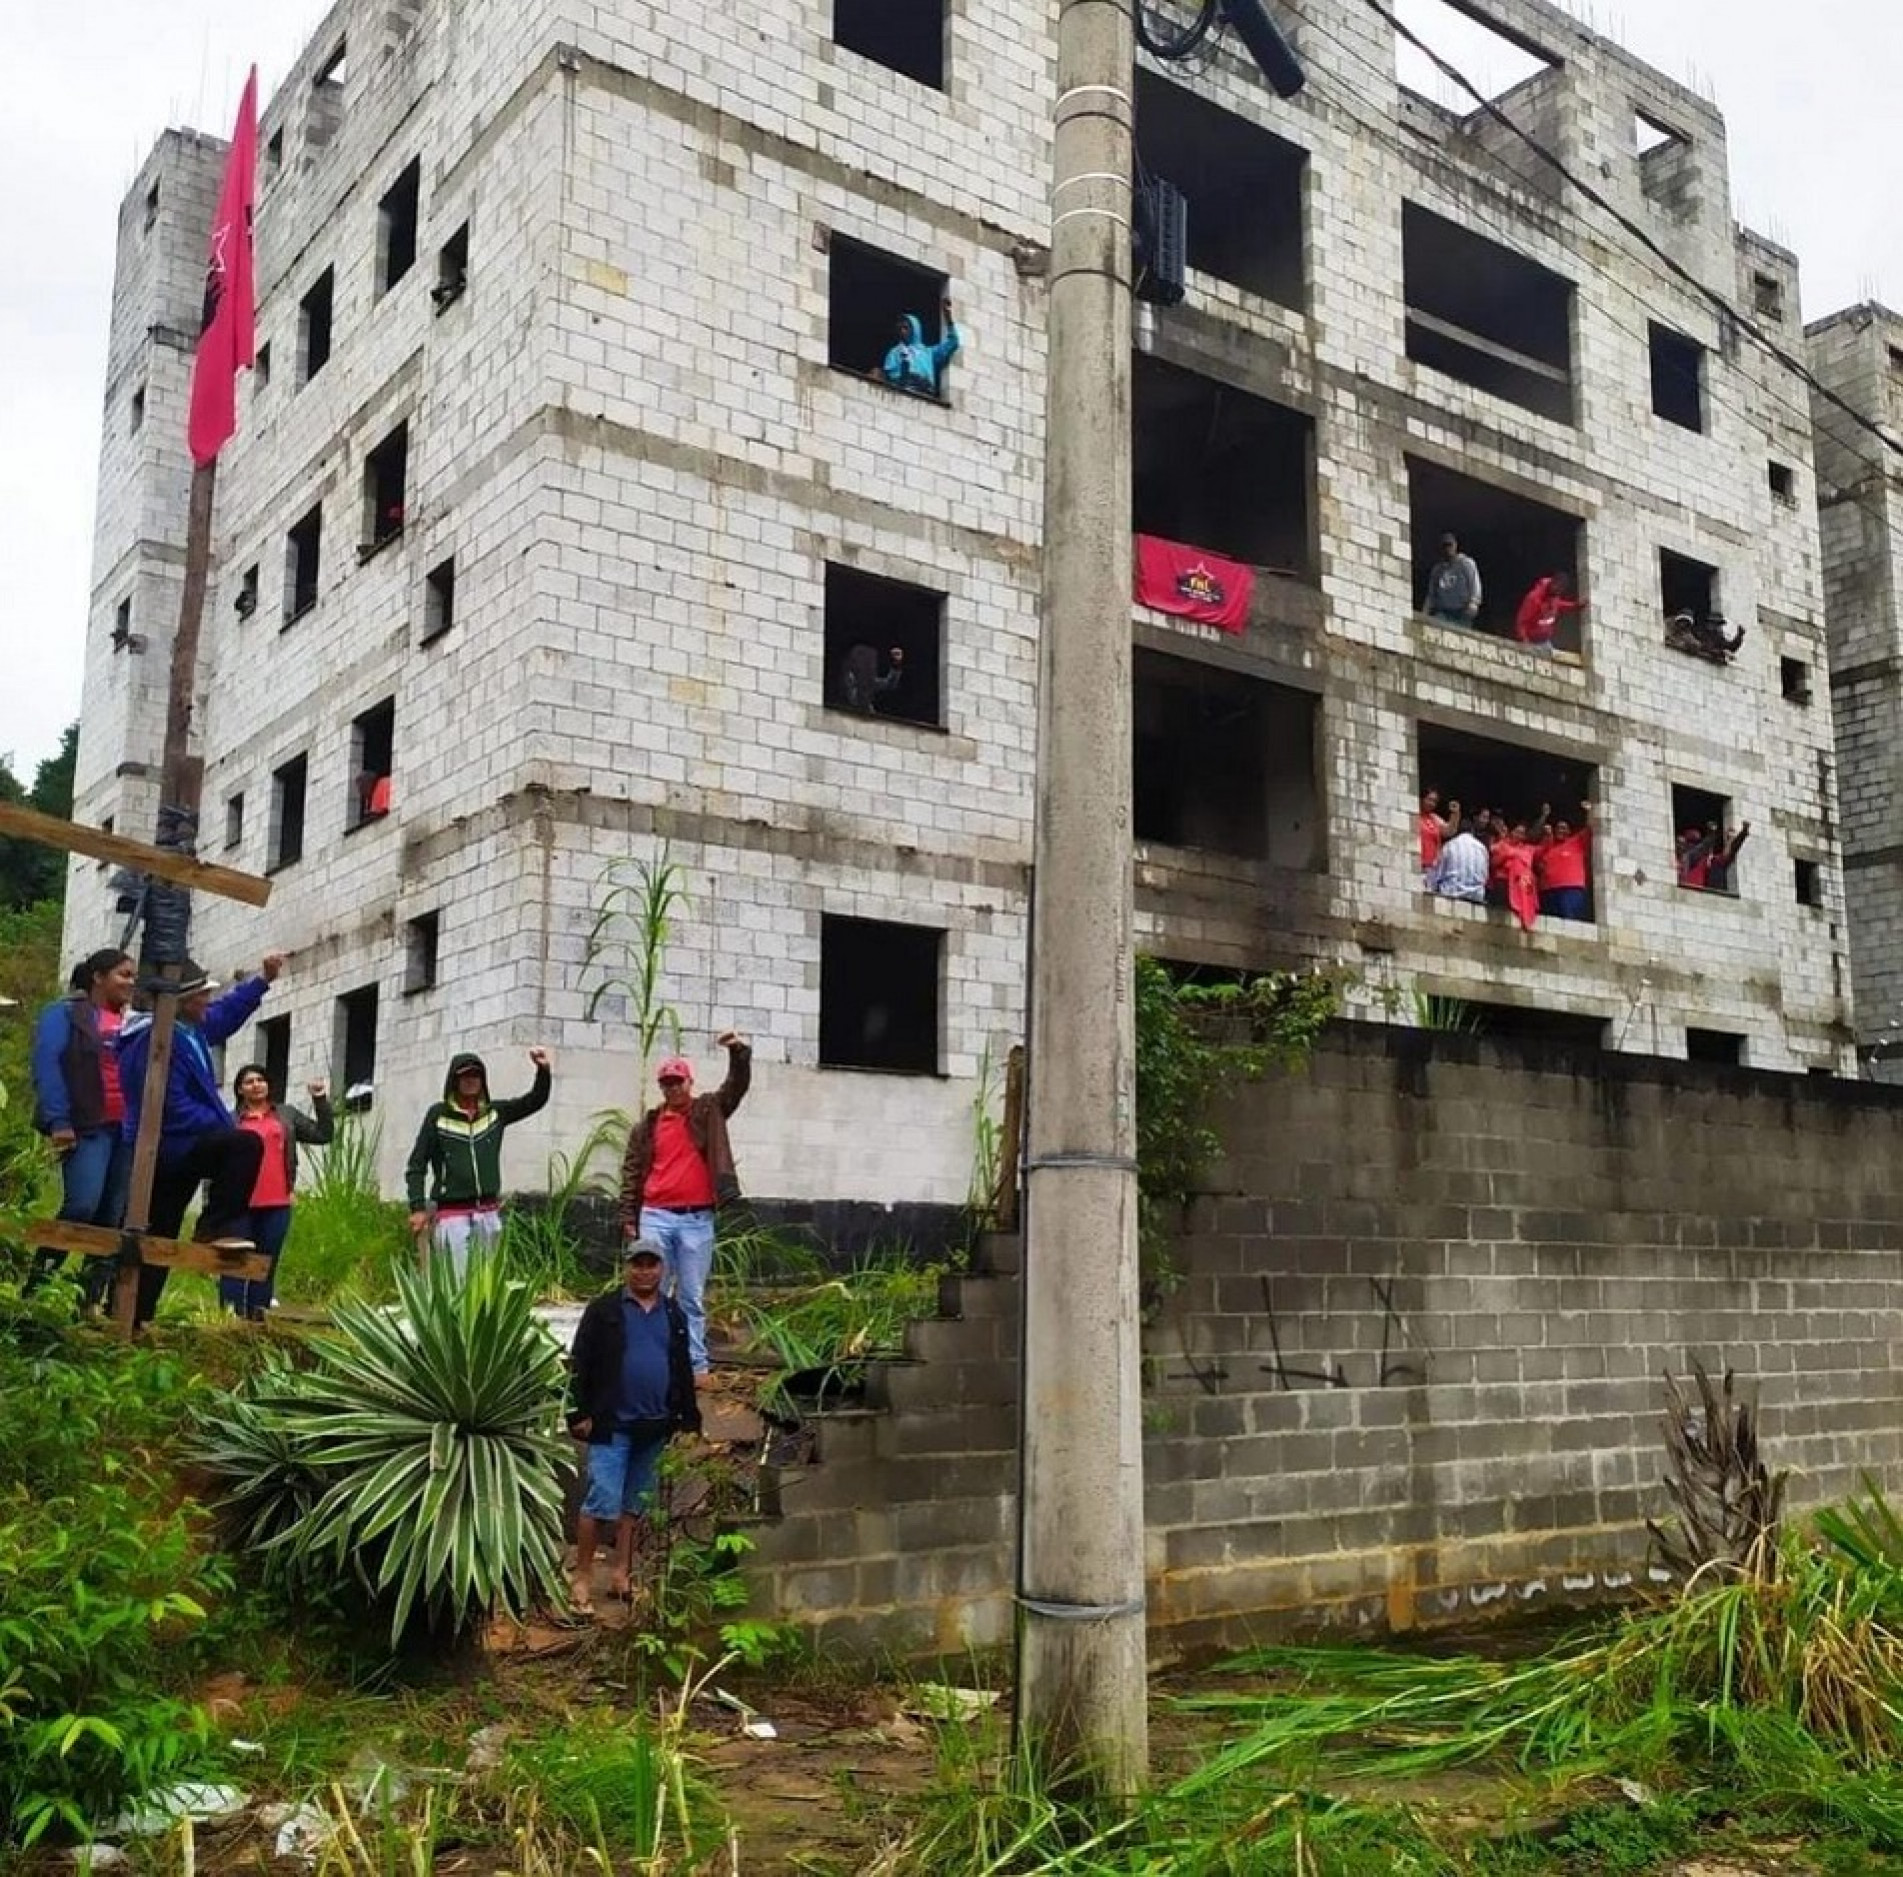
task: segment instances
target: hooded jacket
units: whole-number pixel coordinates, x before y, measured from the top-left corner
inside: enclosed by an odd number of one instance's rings
[[[901,317],[908,337],[888,349],[883,362],[882,373],[887,382],[900,389],[935,397],[940,394],[940,373],[960,349],[960,337],[956,324],[948,320],[944,337],[934,346],[925,343],[918,317],[907,313]]]
[[[160,1150],[161,1158],[184,1154],[203,1134],[235,1126],[215,1073],[211,1053],[250,1021],[270,986],[261,974],[238,982],[212,1002],[198,1025],[176,1023],[161,1125]],[[147,1060],[153,1031],[149,1015],[129,1016],[116,1041],[125,1112],[121,1131],[126,1142],[136,1141],[141,1116]]]
[[[412,1212],[424,1209],[427,1180],[429,1202],[441,1208],[494,1203],[500,1196],[500,1155],[503,1134],[508,1127],[540,1111],[550,1098],[551,1074],[547,1065],[538,1065],[531,1090],[519,1098],[491,1100],[483,1059],[466,1053],[453,1056],[445,1078],[444,1097],[427,1111],[405,1168],[408,1205]],[[474,1115],[466,1114],[455,1102],[457,1077],[468,1066],[482,1074],[481,1092]]]
[[[692,1142],[707,1166],[719,1204],[736,1200],[741,1192],[725,1121],[739,1106],[750,1085],[751,1047],[745,1043],[730,1044],[728,1073],[717,1092],[692,1096],[687,1112],[687,1125]],[[624,1234],[636,1231],[648,1175],[652,1167],[654,1126],[663,1106],[659,1103],[645,1112],[631,1130],[623,1161],[620,1212]]]

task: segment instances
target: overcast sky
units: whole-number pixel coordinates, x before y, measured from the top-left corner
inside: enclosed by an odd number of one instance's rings
[[[0,746],[26,780],[78,708],[106,331],[118,201],[157,134],[177,123],[228,134],[247,64],[257,61],[266,98],[325,10],[318,0],[6,0],[7,100],[0,123],[0,269]],[[1765,0],[1633,0],[1622,10],[1573,0],[1579,15],[1680,80],[1696,80],[1728,116],[1735,214],[1801,255],[1807,319],[1858,299],[1903,297],[1903,231],[1892,121],[1903,57],[1903,0],[1812,0],[1800,8]],[[1484,62],[1470,39],[1448,43],[1456,62]],[[1404,0],[1426,18],[1438,0]]]

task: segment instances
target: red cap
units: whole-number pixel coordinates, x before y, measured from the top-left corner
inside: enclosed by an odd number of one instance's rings
[[[657,1070],[657,1082],[665,1082],[671,1080],[679,1080],[690,1084],[694,1079],[692,1065],[686,1058],[672,1057],[662,1061]]]

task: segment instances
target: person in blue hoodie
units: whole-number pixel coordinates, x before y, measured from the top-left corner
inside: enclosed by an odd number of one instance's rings
[[[202,1243],[248,1240],[250,1203],[262,1158],[262,1136],[239,1127],[224,1099],[211,1053],[251,1020],[286,961],[282,953],[266,954],[258,973],[213,996],[219,985],[199,965],[187,960],[179,978],[172,1055],[164,1100],[148,1228],[155,1237],[176,1238],[193,1197],[203,1183],[210,1182],[194,1235]],[[126,1142],[137,1141],[151,1033],[150,1019],[131,1019],[121,1033],[118,1050],[125,1109],[123,1129]],[[144,1325],[154,1316],[169,1273],[165,1267],[141,1266],[136,1324]]]
[[[936,398],[941,396],[942,373],[960,349],[960,336],[953,319],[950,298],[941,301],[943,337],[934,345],[925,344],[919,317],[908,313],[897,318],[896,342],[887,352],[879,373],[889,385],[911,394]]]

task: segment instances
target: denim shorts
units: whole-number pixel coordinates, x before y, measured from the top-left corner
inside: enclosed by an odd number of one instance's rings
[[[617,1432],[607,1443],[587,1445],[587,1489],[580,1509],[583,1515],[598,1520],[609,1520],[645,1511],[655,1496],[661,1459],[670,1438],[666,1432],[650,1435]]]

